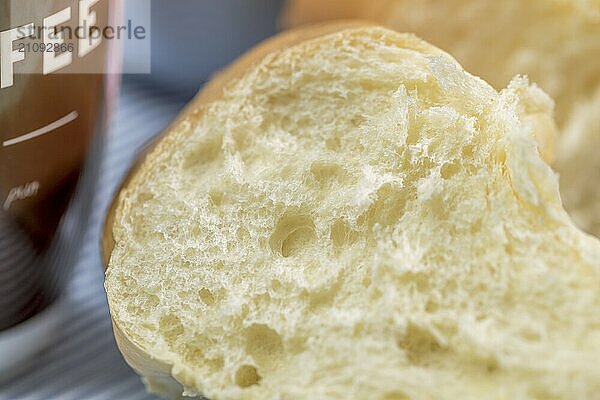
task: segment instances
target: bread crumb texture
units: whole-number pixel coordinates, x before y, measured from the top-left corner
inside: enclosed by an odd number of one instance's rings
[[[368,0],[289,0],[283,16],[285,25],[293,26],[325,20],[344,18],[358,18],[370,20],[403,31],[413,32],[456,57],[466,70],[484,79],[497,89],[505,87],[515,74],[524,74],[550,94],[556,102],[556,119],[561,135],[556,144],[556,162],[552,164],[560,174],[560,187],[566,209],[580,227],[600,238],[600,156],[598,152],[600,137],[600,0]],[[544,145],[549,146],[556,140],[555,135],[542,132]],[[554,151],[549,147],[545,155],[547,161],[553,161]]]
[[[550,116],[553,106],[545,94],[518,77],[501,93],[463,70],[454,59],[413,36],[375,27],[347,29],[273,52],[225,89],[222,99],[188,112],[152,152],[120,196],[114,229],[116,243],[105,280],[113,321],[133,343],[155,358],[172,365],[171,373],[188,391],[214,399],[332,399],[599,399],[600,389],[600,243],[575,228],[561,206],[556,175],[540,158],[534,138],[543,124],[532,123],[527,110]]]

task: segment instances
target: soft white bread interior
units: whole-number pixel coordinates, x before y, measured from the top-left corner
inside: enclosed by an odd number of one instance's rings
[[[594,0],[377,0],[331,0],[326,2],[319,0],[289,0],[282,19],[285,25],[292,26],[340,18],[359,18],[368,19],[400,31],[413,32],[456,57],[466,70],[484,79],[498,89],[503,88],[516,74],[525,74],[556,100],[556,119],[561,132],[569,136],[570,153],[563,156],[556,154],[562,160],[554,165],[561,176],[561,190],[567,210],[572,214],[580,226],[600,237],[600,156],[597,152],[584,159],[573,158],[568,154],[589,152],[589,143],[600,140],[600,112],[594,97],[600,90],[600,0]],[[597,178],[582,185],[572,181],[574,171],[579,171],[582,176]],[[561,140],[557,146],[561,150],[565,144]]]
[[[541,91],[520,77],[499,93],[482,80],[465,72],[453,58],[415,37],[372,26],[332,27],[287,34],[252,52],[198,96],[146,157],[121,191],[116,203],[105,285],[117,340],[126,360],[143,376],[151,389],[171,397],[202,394],[211,399],[345,399],[595,399],[600,391],[600,243],[576,229],[561,206],[556,176],[539,155],[535,139],[548,124],[552,103]]]

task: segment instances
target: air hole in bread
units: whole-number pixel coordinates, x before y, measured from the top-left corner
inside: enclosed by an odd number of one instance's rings
[[[490,374],[492,374],[498,371],[500,367],[497,361],[498,360],[492,359],[488,360],[487,361],[485,367],[486,367],[486,371]]]
[[[325,143],[327,149],[336,152],[340,150],[341,148],[341,142],[340,133],[336,132],[335,132],[328,138],[327,138]]]
[[[251,235],[247,228],[242,226],[237,229],[236,234],[237,238],[240,243],[246,243],[251,240]]]
[[[199,295],[202,302],[207,305],[211,305],[215,303],[215,298],[213,294],[210,290],[206,288],[202,288],[199,292]]]
[[[142,192],[138,194],[136,198],[136,203],[138,203],[134,205],[134,207],[138,207],[142,206],[154,198],[153,194],[149,192]]]
[[[245,348],[247,353],[251,356],[261,369],[269,370],[274,368],[284,349],[281,336],[267,325],[263,324],[254,324],[246,329],[246,344]]]
[[[410,277],[414,286],[419,292],[424,293],[429,293],[430,287],[429,281],[427,279],[426,275],[421,273],[416,273],[414,274],[406,274],[405,277]]]
[[[204,360],[205,364],[212,372],[216,372],[221,371],[224,367],[224,360],[221,356],[216,358],[209,358]]]
[[[210,190],[208,196],[209,194],[209,199],[212,204],[216,207],[218,207],[222,205],[224,194],[222,191],[216,190]]]
[[[222,371],[225,365],[222,357],[207,358],[203,352],[202,348],[192,347],[186,346],[184,352],[184,359],[188,362],[192,363],[195,365],[199,366],[199,369],[206,373],[218,373]]]
[[[347,222],[342,219],[338,219],[332,224],[331,229],[330,238],[332,242],[335,247],[339,248],[355,243],[358,237],[358,233],[349,226]]]
[[[334,301],[336,295],[339,291],[340,287],[342,284],[342,280],[338,280],[331,285],[321,289],[313,291],[309,294],[309,308],[314,310],[319,307],[327,306],[331,305]]]
[[[217,373],[223,370],[225,364],[223,357],[217,355],[207,356],[207,353],[210,352],[211,347],[215,345],[214,341],[208,338],[204,335],[194,335],[194,340],[190,342],[185,342],[182,353],[185,361],[194,364],[200,369],[209,373]]]
[[[424,202],[428,207],[423,209],[424,211],[435,217],[438,221],[444,221],[448,219],[448,209],[447,204],[443,196],[439,195],[434,195]]]
[[[410,129],[408,130],[406,140],[406,145],[411,146],[409,145],[414,145],[418,143],[420,138],[420,133],[419,127],[415,125]]]
[[[459,165],[455,162],[448,162],[450,163],[446,163],[441,167],[440,172],[442,178],[446,180],[450,179],[451,178],[459,172]]]
[[[194,344],[187,344],[184,348],[184,360],[187,362],[193,363],[197,365],[203,363],[205,359],[204,358],[204,353],[203,348],[199,346]]]
[[[183,165],[184,171],[193,168],[201,167],[216,160],[219,156],[221,152],[222,140],[222,136],[218,135],[215,135],[201,143],[192,146],[192,149],[185,157]]]
[[[274,291],[279,291],[283,289],[283,286],[280,280],[275,279],[271,281],[271,286]]]
[[[298,228],[290,233],[282,243],[281,250],[281,255],[284,257],[289,257],[296,254],[300,253],[304,248],[309,246],[313,242],[315,238],[315,234],[314,230],[307,226],[303,226]]]
[[[244,388],[252,386],[257,384],[260,382],[261,378],[257,371],[256,367],[249,365],[241,365],[238,369],[235,375],[235,381],[237,386]]]
[[[321,187],[326,187],[331,185],[336,182],[342,182],[346,179],[346,174],[344,170],[340,165],[326,162],[317,161],[312,163],[310,170],[312,174]]]
[[[171,313],[169,313],[162,316],[159,321],[159,328],[166,342],[171,345],[183,334],[184,330],[183,325],[178,317]]]
[[[473,234],[479,233],[482,229],[482,227],[483,223],[481,219],[478,219],[472,224],[470,228],[470,232]]]
[[[271,236],[269,242],[271,248],[274,253],[287,258],[302,252],[302,250],[310,246],[316,240],[316,234],[313,220],[307,215],[300,215],[293,213],[288,213],[282,217],[276,225],[275,231]]]
[[[140,293],[137,297],[135,303],[127,304],[127,311],[133,315],[140,316],[145,316],[149,315],[150,310],[152,310],[159,305],[160,301],[157,295],[145,293]]]
[[[268,304],[269,304],[271,300],[271,296],[268,292],[265,292],[257,294],[256,295],[252,297],[252,301],[253,305],[257,307],[261,307],[261,305]]]
[[[464,146],[461,153],[464,159],[470,159],[473,157],[474,153],[474,146],[471,144],[469,144]]]
[[[504,245],[504,248],[507,255],[513,255],[514,253],[514,248],[512,244],[510,243],[508,243]]]
[[[406,203],[408,199],[408,191],[399,189],[394,187],[390,184],[383,184],[377,191],[374,197],[374,200],[369,207],[358,219],[358,224],[367,224],[370,228],[377,223],[385,227],[396,223],[401,218],[404,213]]]
[[[399,337],[396,344],[402,349],[403,349],[408,359],[413,363],[419,365],[427,361],[431,356],[444,350],[431,330],[417,325],[411,322],[410,321],[404,334]]]

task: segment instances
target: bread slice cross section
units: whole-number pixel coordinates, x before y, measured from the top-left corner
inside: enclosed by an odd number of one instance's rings
[[[212,400],[487,399],[595,399],[600,391],[600,242],[576,229],[561,205],[556,175],[542,159],[535,139],[552,119],[552,100],[521,77],[500,92],[464,70],[451,56],[412,35],[356,22],[312,27],[280,35],[251,51],[210,82],[145,155],[122,188],[111,211],[105,244],[109,261],[105,284],[117,343],[129,364],[143,377],[150,390],[167,397],[202,396]],[[536,110],[533,120],[526,110]]]

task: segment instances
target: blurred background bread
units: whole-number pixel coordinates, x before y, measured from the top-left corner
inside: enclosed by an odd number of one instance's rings
[[[202,394],[211,399],[471,399],[494,398],[529,399],[593,399],[600,391],[600,312],[600,242],[577,230],[561,206],[556,176],[540,157],[534,137],[543,137],[545,124],[531,123],[529,111],[535,110],[535,121],[551,118],[552,103],[542,91],[518,77],[500,92],[464,70],[451,56],[415,37],[378,27],[330,25],[281,35],[244,56],[196,98],[143,160],[119,195],[110,234],[113,241],[105,285],[117,340],[126,360],[142,375],[151,389],[170,397]]]
[[[497,89],[504,87],[517,74],[528,75],[531,82],[537,83],[556,100],[556,120],[562,134],[555,145],[558,149],[554,166],[561,175],[561,190],[565,205],[579,226],[600,236],[600,154],[588,147],[600,140],[600,115],[597,98],[600,91],[600,1],[596,0],[398,0],[333,0],[329,1],[309,0],[289,0],[283,15],[283,23],[287,27],[334,19],[359,18],[373,21],[400,31],[413,32],[453,55],[468,71],[484,79]],[[570,150],[561,152],[566,146]]]
[[[561,177],[560,182],[563,200],[570,214],[579,226],[596,235],[600,235],[600,87],[597,88],[592,100],[579,103],[564,128],[557,152],[558,156],[554,167],[559,171]]]

